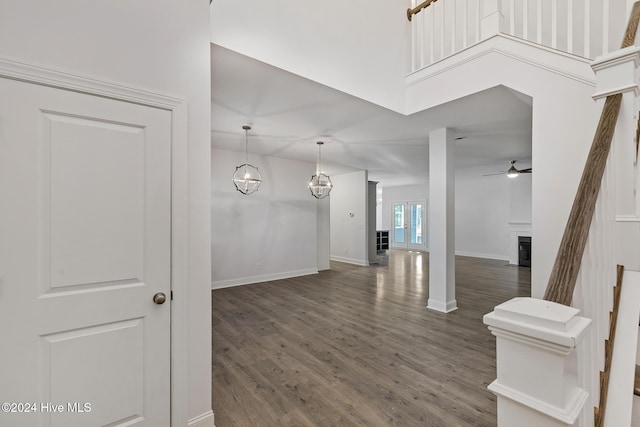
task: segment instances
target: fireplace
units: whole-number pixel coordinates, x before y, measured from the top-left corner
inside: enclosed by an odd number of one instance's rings
[[[525,236],[518,236],[518,266],[529,267],[531,266],[531,237]]]
[[[520,265],[519,256],[519,250],[520,246],[519,237],[532,237],[532,224],[529,222],[509,222],[510,235],[509,236],[509,265]],[[530,253],[530,243],[529,245],[529,255]]]

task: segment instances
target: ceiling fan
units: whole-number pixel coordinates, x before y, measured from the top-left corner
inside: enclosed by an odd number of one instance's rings
[[[516,164],[517,160],[512,160],[510,161],[511,167],[506,171],[507,172],[503,171],[499,173],[489,174],[482,175],[484,176],[488,176],[505,174],[506,172],[506,176],[510,178],[515,178],[524,173],[532,173],[532,168],[518,169],[515,166],[515,162]]]

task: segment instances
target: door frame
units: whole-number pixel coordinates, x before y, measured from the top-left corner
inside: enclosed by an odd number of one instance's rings
[[[187,105],[184,100],[119,84],[15,61],[0,56],[0,78],[8,79],[122,101],[169,111],[171,115],[171,278],[170,331],[170,384],[171,426],[188,425],[188,322],[188,306],[187,299],[189,246],[188,241],[189,222],[188,209],[188,120]]]
[[[392,248],[403,249],[408,249],[407,232],[407,223],[406,219],[407,211],[407,201],[396,201],[391,203],[391,221],[390,232],[391,238],[390,245]],[[404,237],[405,241],[401,244],[397,244],[395,237],[396,236],[395,217],[395,207],[398,205],[402,205],[404,208],[405,221],[404,230]]]
[[[421,205],[422,207],[421,221],[422,229],[422,243],[418,244],[412,244],[410,240],[411,231],[411,225],[409,225],[408,230],[409,238],[407,242],[408,248],[411,250],[426,250],[427,225],[426,216],[426,202],[421,200],[410,200],[406,202],[409,209],[409,217],[411,220],[411,205]]]
[[[392,236],[391,241],[391,247],[399,249],[427,251],[427,242],[426,237],[428,233],[426,217],[427,209],[426,201],[422,200],[402,200],[400,201],[395,201],[391,203],[391,220],[390,235]],[[410,231],[411,227],[410,223],[411,219],[411,215],[410,206],[413,204],[418,204],[422,205],[422,220],[423,242],[420,244],[412,244],[410,241]],[[405,235],[405,243],[401,245],[395,245],[395,211],[394,209],[396,205],[404,205],[405,209]]]

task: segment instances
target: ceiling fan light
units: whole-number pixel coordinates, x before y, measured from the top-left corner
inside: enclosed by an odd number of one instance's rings
[[[515,166],[516,160],[513,160],[509,163],[511,163],[511,166],[506,173],[507,177],[511,178],[515,178],[519,176],[520,172],[519,170],[515,168]]]
[[[506,172],[507,177],[511,178],[515,178],[519,176],[520,172],[512,165],[510,169]]]

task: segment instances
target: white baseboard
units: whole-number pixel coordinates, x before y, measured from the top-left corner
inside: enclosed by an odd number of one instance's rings
[[[464,251],[456,250],[455,253],[456,256],[462,256],[478,258],[491,259],[504,261],[509,263],[509,259],[508,255],[502,255],[482,253],[476,252]],[[419,251],[430,253],[429,247],[425,249],[420,249]],[[392,249],[407,250],[406,248],[390,248]],[[415,251],[418,249],[407,249],[410,250]]]
[[[453,311],[457,309],[457,303],[456,299],[446,302],[429,299],[428,300],[427,308],[444,313],[448,313]]]
[[[506,255],[501,255],[482,253],[462,251],[457,251],[456,249],[455,254],[458,256],[464,256],[468,257],[481,258],[499,260],[509,262],[509,257]]]
[[[211,286],[212,289],[219,289],[224,288],[244,285],[289,278],[315,274],[319,273],[316,267],[311,269],[307,269],[282,272],[270,274],[247,277],[244,277],[219,281],[212,281]]]
[[[190,427],[215,427],[214,414],[212,410],[209,411],[189,420],[187,426]]]
[[[335,256],[332,255],[330,258],[331,261],[343,262],[346,263],[353,264],[361,266],[369,266],[370,264],[368,260],[355,259],[351,258]]]

